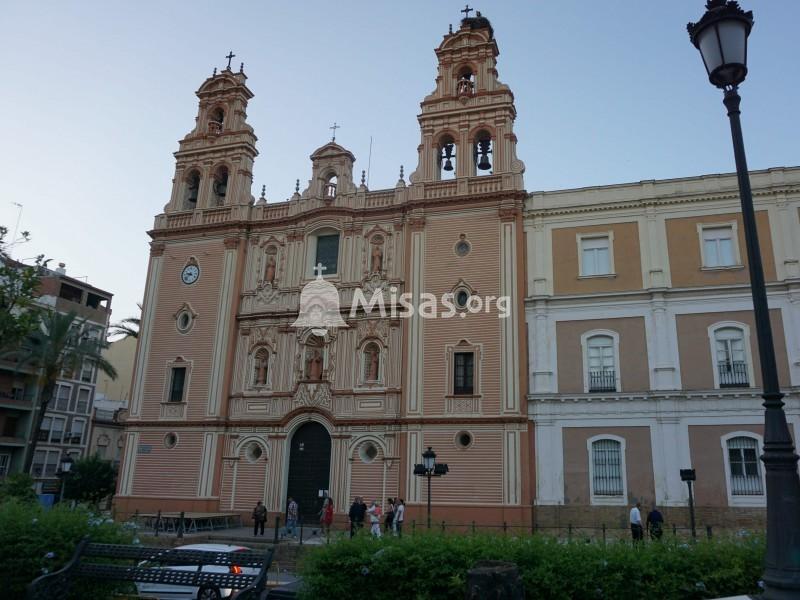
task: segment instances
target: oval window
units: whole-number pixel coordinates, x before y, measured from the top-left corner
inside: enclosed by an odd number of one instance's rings
[[[378,454],[378,450],[374,443],[368,442],[362,446],[360,453],[360,457],[362,461],[366,463],[370,463],[374,461]]]
[[[466,431],[461,431],[456,436],[456,441],[457,445],[461,448],[467,448],[471,445],[473,441],[473,437],[470,433]]]
[[[455,303],[458,308],[462,309],[466,308],[469,301],[470,295],[468,291],[464,289],[458,289],[455,294]]]
[[[178,439],[177,434],[173,433],[169,433],[165,435],[163,442],[165,447],[169,449],[173,448],[177,445]]]
[[[186,310],[182,310],[178,315],[176,321],[176,325],[179,332],[184,333],[188,332],[191,328],[193,323],[193,318],[191,313]]]
[[[465,240],[460,240],[455,247],[455,251],[457,255],[463,257],[470,253],[471,248],[470,244]]]
[[[257,462],[263,455],[263,451],[260,444],[253,442],[248,445],[245,455],[247,460],[252,463]]]

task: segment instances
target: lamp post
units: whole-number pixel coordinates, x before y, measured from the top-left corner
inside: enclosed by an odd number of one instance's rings
[[[74,460],[68,453],[64,452],[61,459],[58,474],[61,481],[59,500],[59,504],[63,501],[66,482],[71,470]]]
[[[441,476],[446,475],[449,471],[448,464],[435,462],[436,454],[432,449],[432,447],[428,447],[422,454],[422,463],[414,466],[414,475],[427,478],[427,529],[431,529],[431,478],[435,476]]]
[[[747,76],[747,40],[753,24],[752,11],[743,11],[736,1],[707,0],[705,13],[699,22],[687,25],[691,41],[700,52],[711,83],[724,91],[724,102],[730,122],[741,202],[761,369],[765,417],[763,460],[766,476],[767,526],[767,544],[763,579],[765,584],[764,599],[769,600],[786,600],[800,596],[800,480],[797,469],[798,458],[788,428],[779,386],[766,291],[740,119],[738,87]]]
[[[688,496],[692,539],[696,541],[696,529],[695,514],[693,498],[693,483],[696,479],[695,469],[681,469],[680,472],[681,479],[687,483],[688,487]]]

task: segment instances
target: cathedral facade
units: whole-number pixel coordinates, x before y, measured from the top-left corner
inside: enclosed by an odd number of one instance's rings
[[[154,223],[141,331],[126,430],[126,447],[116,502],[120,513],[156,511],[249,512],[260,499],[272,513],[281,513],[291,495],[307,518],[316,514],[324,497],[330,496],[338,513],[345,513],[356,495],[366,499],[405,498],[410,520],[425,506],[427,489],[412,470],[429,446],[450,472],[432,483],[437,511],[445,506],[449,521],[523,522],[530,517],[531,427],[527,418],[524,314],[523,163],[516,157],[513,125],[516,114],[512,91],[497,78],[498,48],[488,19],[464,18],[459,29],[446,35],[436,51],[439,63],[435,90],[421,102],[419,163],[406,182],[402,169],[395,188],[371,191],[354,171],[355,156],[332,140],[311,154],[311,178],[283,203],[250,196],[257,139],[245,116],[251,94],[244,73],[226,69],[201,84],[196,128],[179,143],[172,197]],[[321,326],[309,317],[308,298],[328,287],[341,309]],[[429,296],[440,300],[447,315],[418,309]],[[372,301],[380,301],[385,310],[371,310]]]

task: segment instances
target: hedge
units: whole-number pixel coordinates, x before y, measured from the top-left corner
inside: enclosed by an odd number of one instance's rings
[[[81,508],[71,509],[65,506],[58,506],[46,511],[40,505],[11,500],[0,503],[0,580],[3,586],[2,598],[15,599],[25,597],[25,588],[34,579],[45,572],[52,572],[62,567],[72,556],[78,543],[84,536],[89,535],[92,541],[107,543],[131,543],[134,538],[134,532],[107,519],[95,516],[87,510]],[[71,598],[108,598],[114,589],[124,590],[129,589],[129,584],[111,585],[85,580],[78,580],[72,590]]]
[[[299,568],[304,583],[300,598],[306,600],[318,598],[351,600],[446,599],[464,599],[467,570],[477,561],[487,559],[512,561],[518,565],[528,600],[640,599],[681,600],[720,597],[758,592],[765,547],[763,537],[756,536],[698,541],[694,544],[671,540],[644,543],[635,548],[628,542],[566,542],[540,535],[519,538],[487,535],[468,536],[426,534],[378,540],[360,536],[353,540],[346,539],[308,551]]]

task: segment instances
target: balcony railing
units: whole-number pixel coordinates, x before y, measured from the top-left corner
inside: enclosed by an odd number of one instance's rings
[[[743,387],[749,387],[749,378],[747,364],[741,361],[725,362],[718,363],[719,384],[720,388]]]
[[[589,370],[589,392],[617,392],[616,380],[616,376],[614,372],[601,370]]]

